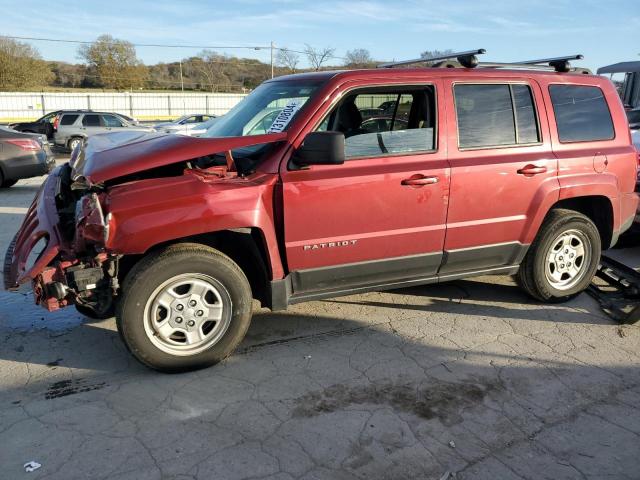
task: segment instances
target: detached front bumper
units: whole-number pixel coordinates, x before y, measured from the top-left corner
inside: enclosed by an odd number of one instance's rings
[[[60,185],[60,167],[57,167],[45,181],[31,205],[21,226],[10,245],[6,253],[4,267],[4,285],[6,290],[15,290],[28,281],[32,282],[36,302],[49,310],[55,310],[67,304],[64,299],[60,300],[50,295],[47,291],[47,285],[64,278],[63,267],[73,265],[74,262],[62,258],[61,252],[68,251],[68,246],[61,235],[55,197]],[[34,249],[41,244],[45,242],[44,248],[34,261],[29,260],[35,256]],[[56,266],[52,266],[55,259],[59,260]]]

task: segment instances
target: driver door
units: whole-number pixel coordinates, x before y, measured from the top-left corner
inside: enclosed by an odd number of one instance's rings
[[[284,233],[287,264],[293,281],[293,297],[300,296],[312,297],[314,292],[344,293],[377,286],[401,286],[433,280],[442,261],[448,200],[450,170],[443,136],[445,116],[438,83],[417,85],[402,85],[354,90],[344,94],[342,99],[315,129],[343,131],[346,137],[346,162],[341,165],[315,165],[302,170],[289,169],[284,161],[281,172],[284,210]],[[390,103],[394,106],[385,113],[380,108],[380,122],[364,118],[359,112]],[[372,124],[388,126],[387,130],[372,131]]]

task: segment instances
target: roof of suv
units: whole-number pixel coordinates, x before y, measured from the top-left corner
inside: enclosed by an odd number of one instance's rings
[[[481,68],[436,68],[425,67],[421,68],[381,68],[354,70],[336,70],[304,73],[281,76],[267,81],[294,81],[315,80],[320,81],[334,78],[351,79],[374,78],[412,78],[421,77],[442,78],[454,76],[458,77],[466,75],[481,76],[490,78],[495,77],[502,77],[543,76],[549,78],[568,79],[603,79],[603,77],[596,75],[572,73],[571,72],[563,73],[552,71],[525,69]]]
[[[102,114],[115,115],[122,116],[121,114],[114,112],[92,111],[94,110],[65,110],[60,112],[60,115],[73,114]]]

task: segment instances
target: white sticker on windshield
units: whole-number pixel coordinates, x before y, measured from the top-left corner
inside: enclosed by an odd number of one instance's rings
[[[305,101],[301,99],[294,99],[289,102],[276,117],[271,126],[267,131],[267,133],[279,133],[283,131],[291,120],[297,111],[301,108]]]

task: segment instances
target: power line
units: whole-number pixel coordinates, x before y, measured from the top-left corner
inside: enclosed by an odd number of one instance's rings
[[[127,42],[136,47],[169,48],[200,49],[243,49],[259,51],[262,50],[275,50],[308,55],[307,51],[294,50],[284,47],[278,47],[274,45],[261,45],[245,46],[233,45],[229,46],[219,45],[190,45],[168,44],[155,44],[137,43]],[[0,38],[5,38],[17,40],[40,41],[77,44],[94,44],[98,41],[73,40],[69,39],[59,39],[39,37],[14,36],[4,35],[0,35]],[[327,58],[346,60],[346,57],[330,55]]]
[[[236,49],[265,50],[270,49],[270,46],[239,46],[235,45],[227,46],[217,45],[219,46],[187,45],[155,44],[139,44],[128,42],[135,47],[147,47],[170,48],[202,49]],[[0,35],[0,37],[5,38],[19,40],[42,41],[77,44],[93,44],[98,42],[96,41],[71,40],[69,39],[58,39],[38,37],[10,36],[8,35]]]

